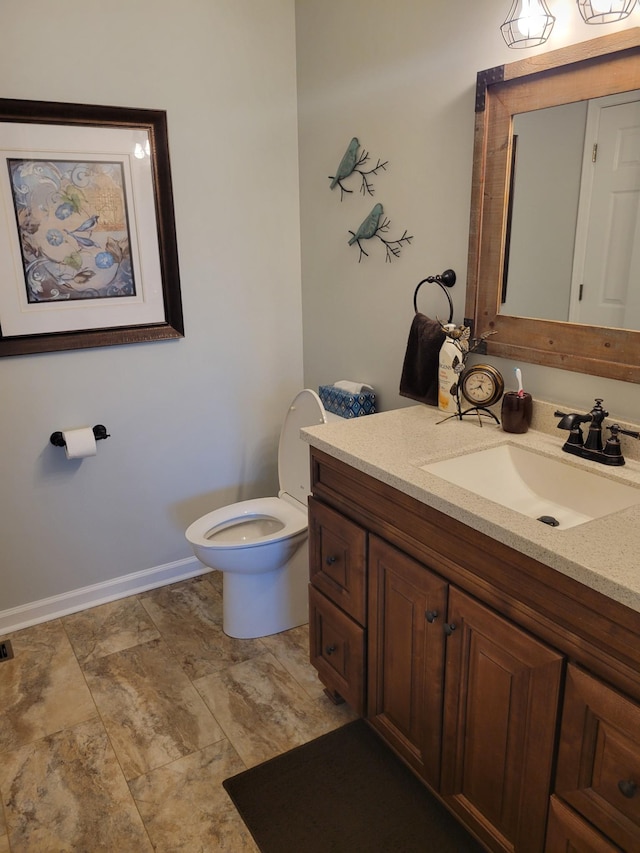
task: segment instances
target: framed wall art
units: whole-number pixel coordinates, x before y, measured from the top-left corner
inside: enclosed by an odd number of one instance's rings
[[[184,335],[168,144],[166,112],[159,110],[0,99],[0,356],[4,356],[178,338]]]

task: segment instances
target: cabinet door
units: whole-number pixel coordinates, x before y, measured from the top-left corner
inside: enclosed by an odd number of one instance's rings
[[[334,702],[339,697],[347,701],[358,714],[363,715],[365,707],[364,692],[365,648],[364,629],[344,613],[312,586],[309,586],[309,614],[310,660]]]
[[[568,666],[555,792],[613,841],[625,850],[640,850],[640,706],[620,694],[604,683],[572,665]]]
[[[366,531],[334,510],[310,497],[309,502],[309,554],[311,583],[326,596],[362,625],[365,625],[366,607]]]
[[[369,561],[370,584],[369,643],[369,693],[368,716],[385,738],[430,785],[437,789],[439,782],[442,706],[442,683],[444,664],[444,633],[442,628],[446,611],[447,584],[443,579],[383,541],[371,535]]]
[[[620,853],[620,848],[613,845],[602,836],[598,832],[555,797],[551,797],[547,835],[546,853]]]
[[[559,692],[563,661],[559,654],[454,587],[449,590],[445,677],[445,701],[441,793],[447,804],[491,849],[529,853],[543,851],[550,785]]]

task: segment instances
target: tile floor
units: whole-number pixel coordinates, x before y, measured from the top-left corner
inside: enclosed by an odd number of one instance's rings
[[[257,848],[220,783],[224,779],[346,723],[355,717],[346,705],[336,707],[324,696],[322,687],[308,661],[308,626],[259,640],[232,640],[222,632],[221,575],[211,573],[19,631],[0,639],[11,639],[15,658],[0,664],[0,853],[142,853],[146,851],[256,852]]]

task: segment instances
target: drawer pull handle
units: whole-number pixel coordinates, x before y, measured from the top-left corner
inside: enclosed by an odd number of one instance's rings
[[[434,610],[428,610],[425,614],[426,619],[429,623],[433,623],[437,618],[439,614],[438,615],[438,611]]]
[[[334,645],[330,645],[325,648],[325,653],[330,656],[332,653],[336,651],[336,646]]]
[[[637,790],[637,786],[633,781],[627,780],[622,780],[618,782],[618,787],[623,796],[630,799],[634,796]]]
[[[455,623],[448,623],[444,625],[444,631],[447,636],[451,636],[452,633],[456,630],[456,626]]]
[[[332,565],[337,562],[337,557],[335,556],[328,556],[326,559],[326,564],[328,565]]]

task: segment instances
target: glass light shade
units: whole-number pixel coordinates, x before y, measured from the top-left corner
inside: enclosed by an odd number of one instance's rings
[[[555,22],[555,17],[549,12],[545,0],[514,0],[507,18],[501,27],[501,31],[506,44],[512,48],[528,48],[543,44],[548,38]]]
[[[636,0],[577,0],[577,4],[581,15],[587,24],[599,24],[616,22],[629,16],[636,4]]]

